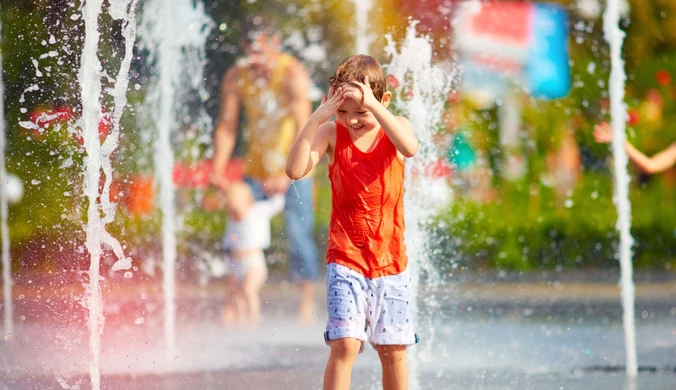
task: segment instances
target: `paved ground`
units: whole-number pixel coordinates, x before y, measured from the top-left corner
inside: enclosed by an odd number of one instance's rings
[[[423,341],[410,352],[413,389],[676,389],[676,283],[664,278],[649,278],[636,285],[637,343],[641,370],[636,382],[627,382],[624,373],[624,337],[619,289],[613,278],[546,278],[534,277],[518,279],[493,275],[485,278],[460,278],[452,283],[420,293],[421,313],[418,329]],[[167,354],[162,328],[162,296],[159,284],[140,280],[110,280],[103,284],[106,321],[102,336],[101,371],[103,389],[318,389],[328,352],[321,337],[323,322],[302,326],[295,322],[295,289],[274,279],[264,290],[266,322],[260,329],[226,328],[218,320],[225,291],[222,282],[212,282],[205,286],[181,285],[177,291],[177,312],[176,355]],[[85,311],[80,304],[81,284],[22,283],[15,287],[16,333],[0,343],[0,389],[90,389],[88,372],[90,359]],[[353,389],[378,389],[379,370],[375,353],[368,348],[355,367]],[[318,286],[318,302],[322,302],[322,286]]]

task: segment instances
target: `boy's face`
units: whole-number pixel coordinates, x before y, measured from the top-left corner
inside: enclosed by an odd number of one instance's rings
[[[367,132],[374,129],[378,129],[380,125],[374,115],[368,110],[349,97],[337,110],[336,115],[337,121],[353,132]],[[388,92],[383,98],[381,102],[385,108],[388,106],[390,96]]]

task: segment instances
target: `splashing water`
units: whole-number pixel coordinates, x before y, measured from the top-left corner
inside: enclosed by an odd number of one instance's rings
[[[604,30],[605,38],[609,42],[611,51],[611,71],[609,85],[610,90],[611,122],[613,130],[612,150],[615,161],[614,167],[615,183],[614,200],[618,214],[617,228],[620,234],[621,289],[623,312],[623,322],[625,335],[626,371],[628,377],[636,377],[637,373],[636,331],[634,318],[635,314],[635,291],[632,272],[632,253],[633,239],[630,232],[631,224],[631,204],[629,198],[629,183],[630,179],[627,169],[628,157],[624,148],[626,139],[625,128],[625,122],[627,118],[627,110],[624,101],[624,94],[626,75],[624,71],[624,63],[621,57],[622,44],[625,34],[619,27],[619,11],[620,5],[618,0],[608,0],[604,18]]]
[[[86,236],[86,246],[90,256],[89,282],[86,286],[84,304],[89,311],[90,347],[91,351],[90,374],[93,389],[100,389],[100,373],[101,335],[104,323],[99,269],[103,243],[111,248],[119,260],[113,265],[113,270],[130,269],[131,259],[124,256],[120,243],[106,231],[105,225],[114,219],[115,206],[109,199],[110,185],[112,178],[111,156],[118,144],[119,132],[119,119],[126,103],[125,98],[131,52],[128,45],[133,45],[133,29],[125,28],[125,36],[127,47],[120,69],[113,94],[115,103],[114,111],[116,120],[113,130],[102,145],[99,134],[98,128],[103,116],[100,102],[102,89],[102,65],[98,57],[98,48],[100,36],[98,21],[102,8],[102,0],[94,0],[85,2],[82,8],[85,29],[84,44],[78,78],[81,94],[84,149],[86,154],[85,161],[85,180],[83,186],[83,191],[88,201]],[[111,1],[110,14],[113,19],[124,18],[127,26],[135,23],[133,18],[134,10],[129,8],[136,1],[119,0]],[[103,189],[98,191],[102,171],[105,178]],[[103,210],[104,217],[100,218]]]
[[[355,13],[356,25],[356,54],[369,54],[369,47],[371,39],[368,33],[368,26],[369,14],[372,8],[372,0],[353,0]]]
[[[407,174],[405,186],[406,236],[407,253],[413,281],[414,317],[418,328],[425,327],[426,334],[411,363],[412,388],[420,388],[417,378],[418,363],[431,359],[430,348],[434,339],[431,311],[437,303],[433,297],[423,300],[419,299],[421,282],[424,275],[426,286],[435,286],[441,281],[430,256],[429,244],[430,238],[426,230],[439,208],[449,201],[450,190],[444,178],[434,178],[429,169],[442,153],[438,145],[433,141],[434,129],[439,123],[452,82],[453,72],[445,67],[432,64],[432,55],[433,49],[429,38],[416,36],[415,21],[408,28],[405,39],[398,51],[393,40],[388,36],[388,44],[385,50],[391,61],[386,68],[388,73],[401,82],[397,89],[395,105],[397,110],[410,120],[419,143],[419,149],[415,157],[407,162]]]
[[[7,176],[5,160],[6,144],[6,133],[4,109],[4,84],[2,78],[3,71],[2,62],[2,57],[0,54],[0,223],[2,246],[3,290],[4,327],[5,337],[10,337],[13,333],[13,316],[12,293],[12,285],[10,252],[8,228],[8,213],[7,180]],[[2,27],[0,24],[0,39],[2,36],[1,31]]]
[[[155,176],[159,185],[159,196],[162,215],[163,287],[164,299],[164,331],[167,359],[172,359],[176,355],[175,322],[176,315],[175,270],[177,254],[175,188],[172,179],[172,170],[174,159],[172,143],[172,134],[177,130],[178,117],[175,112],[181,102],[181,78],[190,75],[190,87],[202,92],[203,73],[206,40],[215,23],[206,15],[202,2],[194,4],[192,0],[151,0],[144,4],[141,44],[149,50],[149,61],[154,64],[157,73],[152,81],[146,103],[150,118],[150,125],[156,129],[154,148]]]

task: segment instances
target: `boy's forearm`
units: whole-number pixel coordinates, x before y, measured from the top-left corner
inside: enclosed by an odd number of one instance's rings
[[[403,154],[406,158],[411,157],[416,153],[418,146],[418,142],[413,133],[404,128],[404,124],[393,114],[382,105],[378,105],[371,109],[370,109],[379,123],[399,152]]]
[[[292,179],[300,179],[307,173],[310,162],[313,141],[316,135],[320,123],[311,117],[310,118],[299,133],[290,150],[286,166],[286,174]]]

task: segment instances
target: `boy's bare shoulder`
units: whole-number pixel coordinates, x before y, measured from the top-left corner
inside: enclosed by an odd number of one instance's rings
[[[396,116],[396,117],[399,121],[403,123],[411,125],[410,124],[410,122],[407,117],[401,116]]]
[[[337,127],[335,121],[327,121],[319,126],[318,131],[326,135],[333,135],[335,139],[335,136]]]

